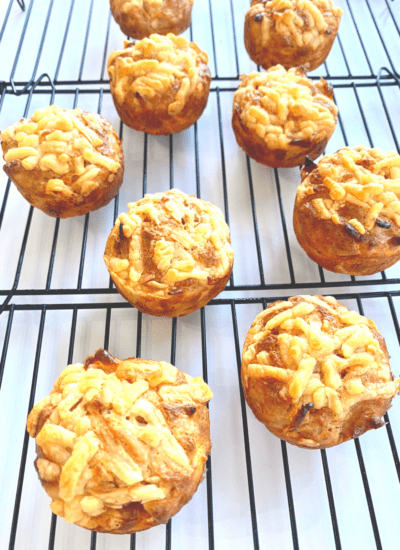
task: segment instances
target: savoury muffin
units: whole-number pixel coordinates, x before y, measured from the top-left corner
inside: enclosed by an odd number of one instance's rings
[[[191,19],[191,13],[194,0],[110,0],[111,11],[114,18],[120,27],[122,32],[126,35],[136,39],[141,39],[149,36],[154,33],[164,35],[171,33],[178,35],[185,31],[190,25]]]
[[[307,78],[302,69],[291,69],[287,72],[282,66],[278,65],[261,74],[256,72],[241,77],[242,81],[234,95],[232,124],[238,144],[254,160],[271,167],[292,167],[304,164],[306,155],[314,160],[321,154],[334,131],[337,119],[337,108],[333,101],[333,90],[323,78],[318,82],[314,82]]]
[[[400,156],[393,152],[384,152],[378,149],[368,149],[363,146],[353,148],[346,147],[331,155],[324,156],[317,165],[310,163],[302,171],[303,180],[298,189],[294,210],[294,228],[298,241],[311,259],[330,271],[355,275],[370,275],[386,269],[399,260],[400,256]]]
[[[50,510],[67,521],[93,531],[121,534],[137,532],[166,522],[190,500],[202,479],[207,458],[210,452],[209,419],[207,404],[213,394],[200,377],[193,378],[167,363],[131,358],[121,361],[101,349],[80,364],[70,365],[61,373],[49,395],[35,405],[28,417],[27,428],[30,435],[36,439],[37,456],[35,466],[41,483],[52,500]]]
[[[341,17],[343,13],[341,9],[334,6],[332,0],[253,0],[245,18],[244,38],[247,51],[251,59],[257,64],[267,69],[277,64],[281,64],[287,69],[307,64],[307,70],[312,71],[322,64],[328,56],[338,31]]]
[[[68,110],[53,105],[36,110],[30,119],[23,119],[1,133],[1,141],[5,163],[4,170],[16,186],[18,190],[31,205],[54,217],[64,218],[82,215],[106,205],[115,197],[122,183],[124,170],[124,158],[121,143],[110,123],[99,115],[77,109]]]
[[[133,129],[157,135],[167,135],[180,132],[196,122],[205,108],[208,100],[211,77],[207,64],[208,56],[194,43],[172,34],[165,36],[154,34],[149,37],[135,43],[125,42],[124,50],[112,52],[108,61],[108,69],[111,91],[116,108],[123,122]]]
[[[113,281],[121,295],[139,310],[150,315],[172,317],[187,315],[207,304],[210,300],[223,291],[231,275],[233,266],[233,253],[230,243],[229,229],[220,210],[213,205],[177,190],[172,190],[167,192],[148,195],[136,203],[129,204],[129,211],[118,216],[107,242],[104,259]]]
[[[274,302],[255,319],[244,343],[242,363],[242,385],[246,400],[256,417],[275,435],[288,442],[301,447],[316,449],[327,448],[359,436],[370,429],[382,427],[385,423],[382,418],[399,388],[399,381],[394,382],[390,368],[388,352],[383,338],[374,322],[345,307],[332,297],[313,296],[298,296],[285,301]]]

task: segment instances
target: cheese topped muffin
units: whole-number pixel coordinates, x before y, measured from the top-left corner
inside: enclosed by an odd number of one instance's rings
[[[324,62],[330,51],[337,33],[343,11],[339,8],[334,6],[332,0],[253,0],[249,9],[246,14],[244,35],[245,45],[250,58],[257,64],[266,69],[277,64],[281,64],[287,69],[303,65],[307,67],[307,71],[314,70]]]
[[[312,296],[298,296],[285,301],[274,302],[255,319],[244,343],[242,362],[242,382],[245,398],[257,418],[274,434],[290,443],[306,448],[327,448],[358,436],[373,428],[378,428],[384,425],[382,418],[399,388],[400,380],[394,383],[385,342],[374,322],[345,307],[332,297]]]
[[[124,298],[141,311],[152,315],[172,317],[186,315],[202,307],[223,290],[229,279],[233,268],[233,252],[230,244],[229,229],[220,210],[213,205],[177,190],[172,190],[167,192],[148,195],[136,203],[129,204],[129,211],[120,215],[117,219],[108,239],[104,257],[105,263],[118,290]]]
[[[42,210],[50,216],[64,218],[85,214],[109,203],[116,195],[122,183],[124,168],[124,159],[121,143],[110,123],[101,116],[80,109],[66,110],[54,105],[36,110],[30,119],[23,119],[2,132],[0,136],[5,164],[4,169],[22,195],[34,206]]]
[[[212,397],[211,391],[201,378],[193,378],[167,363],[131,358],[121,361],[101,349],[80,364],[70,365],[61,373],[49,395],[35,405],[28,417],[27,428],[30,435],[36,439],[37,458],[35,464],[42,485],[52,499],[51,510],[69,522],[91,530],[108,533],[134,533],[167,522],[193,495],[202,479],[206,460],[210,452],[209,419],[207,404]]]
[[[207,104],[211,79],[208,63],[208,55],[194,43],[172,34],[165,36],[155,34],[133,44],[125,41],[123,50],[113,52],[109,58],[108,63],[111,91],[117,111],[125,124],[137,130],[158,135],[166,135],[179,132],[194,124],[200,116]]]
[[[154,33],[165,35],[169,33],[180,34],[186,30],[189,26],[191,21],[191,13],[194,0],[110,0],[111,11],[114,18],[119,25],[123,33],[133,38],[140,39],[147,37]]]
[[[302,69],[291,69],[287,72],[282,66],[278,65],[261,74],[256,72],[242,76],[242,81],[234,95],[232,124],[238,143],[250,157],[257,161],[272,167],[290,167],[304,164],[306,155],[314,160],[322,153],[335,128],[338,110],[332,99],[333,95],[332,89],[324,79],[314,82],[307,78]]]
[[[298,189],[294,211],[294,229],[300,244],[311,258],[323,267],[332,271],[354,275],[368,275],[384,270],[400,259],[400,156],[394,152],[384,152],[378,149],[368,149],[363,146],[352,148],[346,147],[331,155],[324,156],[317,165],[309,164],[302,172],[303,180]]]

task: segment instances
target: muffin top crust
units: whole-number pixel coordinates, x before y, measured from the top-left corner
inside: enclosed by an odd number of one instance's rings
[[[260,25],[260,32],[267,41],[272,31],[284,37],[288,44],[294,45],[299,48],[306,47],[317,50],[324,41],[326,33],[330,34],[329,27],[333,18],[340,18],[344,12],[338,7],[334,7],[332,0],[253,0],[247,15]]]
[[[390,223],[381,219],[381,217],[387,218],[400,228],[400,156],[394,152],[384,152],[378,149],[368,149],[362,145],[355,148],[346,147],[331,155],[324,156],[308,175],[305,171],[303,180],[298,190],[298,200],[308,199],[311,203],[318,217],[324,220],[331,220],[334,224],[347,223],[360,235],[372,230],[375,225],[390,228]],[[356,206],[350,211],[357,216],[350,219],[344,219],[341,211],[351,205]],[[319,194],[315,199],[310,198],[315,194]]]
[[[280,64],[269,69],[264,73],[252,73],[242,76],[242,81],[234,96],[233,108],[239,115],[242,124],[256,133],[258,137],[264,141],[270,150],[279,149],[286,150],[292,145],[301,145],[306,143],[323,141],[334,130],[338,109],[332,100],[333,92],[324,79],[315,83],[306,77],[303,70],[293,68],[286,71]]]
[[[137,520],[140,530],[164,521],[169,508],[179,504],[180,494],[190,487],[190,478],[203,462],[209,451],[208,414],[205,405],[212,397],[211,391],[201,378],[193,378],[167,363],[131,358],[121,361],[104,350],[99,350],[82,364],[69,365],[60,375],[49,395],[35,405],[28,418],[27,428],[30,435],[36,438],[38,453],[36,465],[40,479],[52,500],[51,507],[53,512],[65,518],[67,522],[76,523],[84,527],[109,532],[130,532],[125,512],[131,511],[130,521]],[[168,499],[176,500],[173,506]]]
[[[368,400],[379,397],[394,397],[398,387],[392,377],[385,343],[374,322],[343,306],[332,297],[312,296],[301,296],[274,303],[256,318],[246,339],[243,356],[243,379],[246,386],[251,378],[276,380],[282,384],[279,394],[283,398],[316,409],[329,408],[338,419],[345,417],[347,411],[360,400]]]
[[[233,252],[230,245],[229,229],[220,210],[213,205],[177,190],[172,190],[167,192],[148,195],[136,203],[129,204],[129,212],[120,214],[115,223],[115,227],[118,231],[118,243],[114,244],[113,251],[106,262],[110,271],[138,293],[150,293],[161,297],[183,291],[190,281],[205,284],[224,276],[230,269],[233,261]]]
[[[121,167],[122,150],[118,139],[109,123],[99,115],[83,111],[79,108],[72,110],[66,110],[54,105],[36,110],[30,119],[23,119],[0,133],[6,167],[12,170],[14,163],[19,163],[35,180],[35,185],[40,193],[48,193],[56,190],[66,198],[77,195],[86,196],[99,187],[100,183],[107,177],[108,182],[112,183],[115,174]]]
[[[126,49],[114,51],[110,56],[108,62],[108,69],[111,83],[115,90],[115,98],[122,105],[128,93],[134,106],[139,106],[142,99],[147,103],[156,107],[161,100],[167,95],[169,99],[168,114],[172,116],[179,114],[183,109],[190,95],[196,90],[202,89],[201,77],[207,72],[208,55],[194,43],[170,33],[166,36],[154,34],[133,44],[127,41],[124,44]]]

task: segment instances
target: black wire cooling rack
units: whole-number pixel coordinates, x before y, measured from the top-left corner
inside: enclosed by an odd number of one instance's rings
[[[3,502],[0,546],[8,549],[137,548],[248,548],[261,549],[398,548],[396,512],[400,503],[400,464],[395,441],[400,435],[400,414],[393,407],[384,429],[331,450],[310,453],[291,447],[273,437],[248,412],[240,386],[241,345],[251,321],[270,302],[300,293],[326,293],[326,288],[350,307],[374,318],[386,337],[395,374],[400,353],[400,327],[397,312],[400,305],[400,270],[395,267],[374,277],[355,278],[327,273],[307,259],[295,242],[290,219],[299,170],[271,170],[250,161],[235,145],[229,124],[232,96],[241,73],[256,69],[244,51],[242,32],[247,0],[196,0],[193,22],[186,36],[197,41],[209,52],[213,80],[207,113],[186,133],[162,139],[136,133],[124,127],[113,110],[106,72],[107,56],[123,39],[111,16],[107,0],[11,0],[0,5],[0,57],[5,68],[0,75],[0,121],[13,122],[52,102],[72,107],[85,105],[111,119],[124,143],[127,169],[120,195],[108,207],[77,220],[52,220],[26,204],[6,178],[0,187],[0,232],[3,270],[0,280],[0,339],[2,346],[0,365],[0,409],[5,419],[0,490]],[[26,415],[37,400],[47,394],[60,370],[73,361],[80,361],[100,345],[123,357],[131,355],[164,359],[209,381],[215,395],[210,405],[213,451],[207,465],[206,479],[192,501],[168,525],[137,536],[115,537],[87,533],[52,516],[32,466],[33,446],[25,430]],[[231,228],[236,267],[225,293],[188,318],[167,320],[147,318],[122,301],[105,272],[99,276],[104,239],[125,203],[146,193],[177,187],[220,205]],[[399,108],[400,2],[385,0],[343,0],[338,3],[345,12],[337,39],[327,62],[310,76],[314,78],[324,77],[333,83],[340,118],[329,151],[350,143],[399,150]],[[227,426],[220,430],[221,417]]]

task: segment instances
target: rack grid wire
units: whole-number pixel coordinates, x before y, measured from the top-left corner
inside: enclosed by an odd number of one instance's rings
[[[374,319],[384,334],[392,357],[392,369],[397,375],[400,356],[400,268],[396,266],[374,277],[351,277],[329,273],[309,261],[295,240],[290,219],[299,176],[299,169],[273,170],[256,164],[237,149],[230,126],[231,101],[241,73],[256,69],[243,48],[243,19],[248,0],[197,0],[188,36],[209,52],[213,80],[209,103],[203,117],[188,131],[168,137],[142,135],[123,126],[115,112],[106,75],[106,60],[111,51],[121,46],[123,38],[105,0],[4,0],[0,4],[0,127],[4,127],[50,103],[96,111],[109,119],[124,140],[126,171],[120,194],[109,206],[78,219],[51,219],[28,205],[4,176],[0,183],[0,234],[4,268],[0,274],[0,413],[6,421],[1,424],[0,479],[1,548],[97,549],[218,548],[290,549],[398,548],[397,519],[400,501],[400,465],[396,443],[400,435],[400,414],[397,403],[386,417],[386,427],[333,449],[310,452],[292,447],[272,436],[254,418],[245,403],[240,384],[241,344],[254,317],[271,302],[303,292],[312,293],[330,292],[348,306]],[[139,534],[119,537],[90,533],[66,523],[52,515],[33,468],[34,446],[25,429],[26,415],[37,400],[47,394],[63,366],[81,360],[100,346],[121,357],[133,356],[167,360],[190,374],[203,376],[216,394],[210,405],[212,448],[205,480],[190,503],[166,525]],[[225,292],[201,310],[185,318],[159,319],[142,315],[120,298],[101,262],[106,237],[118,213],[143,194],[177,187],[220,205],[231,228],[235,259],[234,272]],[[399,151],[399,103],[400,3],[396,0],[343,0],[335,2],[345,10],[339,33],[327,62],[311,74],[311,78],[324,77],[334,85],[340,120],[326,152],[358,143]]]

